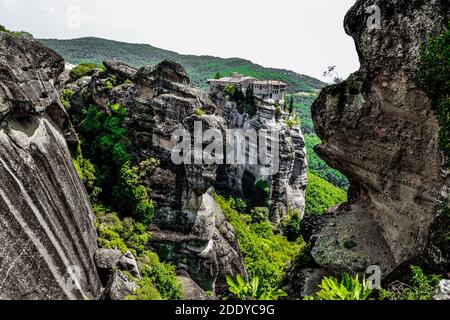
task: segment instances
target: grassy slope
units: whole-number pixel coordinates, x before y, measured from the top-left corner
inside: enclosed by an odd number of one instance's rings
[[[292,71],[262,67],[247,60],[237,58],[225,59],[216,57],[206,56],[183,55],[144,44],[132,44],[90,37],[70,40],[41,39],[40,41],[61,54],[67,62],[74,64],[87,61],[97,63],[101,63],[106,59],[116,58],[136,67],[140,67],[147,64],[156,64],[165,59],[171,59],[183,65],[187,70],[192,80],[195,85],[204,89],[206,88],[206,80],[215,76],[216,72],[220,72],[222,76],[230,75],[234,72],[239,72],[249,76],[254,76],[261,79],[272,79],[284,81],[289,84],[292,91],[308,91],[322,88],[325,84],[318,80],[308,76],[298,74]]]
[[[309,172],[308,177],[308,185],[306,191],[306,202],[305,215],[317,215],[322,214],[328,210],[338,205],[347,201],[347,196],[346,192],[341,189],[334,186],[328,182],[313,174]]]

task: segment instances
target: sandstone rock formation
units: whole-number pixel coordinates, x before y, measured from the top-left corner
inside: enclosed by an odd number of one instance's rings
[[[251,203],[255,192],[255,183],[261,180],[269,182],[270,194],[267,203],[270,208],[271,214],[270,219],[274,226],[278,226],[282,217],[291,209],[297,210],[303,215],[305,207],[305,191],[307,184],[307,163],[304,137],[299,126],[288,126],[285,121],[287,115],[281,110],[282,116],[276,116],[276,107],[272,104],[254,97],[254,101],[257,109],[255,116],[251,117],[247,113],[242,114],[238,110],[236,103],[226,100],[222,92],[212,92],[213,97],[218,104],[224,106],[223,114],[228,129],[241,129],[247,132],[253,130],[259,134],[265,130],[278,133],[279,157],[279,167],[273,174],[266,170],[271,167],[261,163],[251,164],[247,159],[246,164],[226,164],[219,170],[218,187],[229,190]],[[249,138],[249,143],[245,151],[246,160],[253,149],[253,141]]]
[[[94,265],[93,258],[97,246],[95,229],[88,195],[72,163],[66,141],[76,141],[68,117],[61,105],[54,84],[58,76],[64,69],[63,59],[53,51],[36,42],[22,39],[0,32],[0,115],[1,119],[0,142],[0,299],[72,299],[97,298],[100,294],[101,284]]]
[[[67,87],[86,87],[94,103],[108,111],[107,104],[113,102],[126,106],[129,115],[125,122],[132,144],[131,155],[134,162],[138,163],[152,157],[160,160],[160,166],[150,175],[144,178],[145,183],[151,192],[150,196],[155,206],[155,216],[154,223],[150,228],[152,235],[149,248],[157,252],[163,260],[173,262],[177,267],[178,272],[185,278],[189,277],[204,291],[223,292],[227,289],[225,275],[246,274],[233,229],[213,199],[213,185],[215,181],[217,166],[204,164],[174,164],[171,158],[171,152],[177,142],[172,140],[173,131],[183,128],[193,136],[195,122],[201,123],[204,131],[211,128],[221,132],[225,132],[225,121],[214,113],[216,108],[204,92],[191,86],[189,78],[182,66],[170,61],[164,61],[156,66],[147,66],[138,70],[117,61],[105,61],[106,72],[96,73],[87,83],[67,83]],[[127,81],[119,81],[112,89],[104,90],[105,84],[112,77]],[[201,115],[196,115],[196,111],[202,109]],[[198,290],[188,290],[198,295]],[[185,279],[184,283],[193,283]],[[79,91],[74,98],[80,95]]]
[[[440,207],[449,205],[449,172],[446,168],[446,156],[438,148],[438,124],[431,108],[431,101],[417,85],[416,76],[419,60],[420,46],[429,36],[441,33],[448,24],[450,7],[446,0],[422,1],[378,1],[359,0],[345,17],[346,32],[354,38],[361,63],[361,69],[344,82],[324,89],[313,106],[313,117],[317,134],[324,142],[315,150],[328,164],[344,173],[350,180],[349,203],[323,217],[304,220],[303,229],[309,242],[316,273],[340,273],[344,271],[360,272],[372,265],[381,266],[383,279],[403,265],[421,257],[428,257],[428,266],[448,268],[450,247],[447,242],[434,238],[436,222],[443,218]],[[366,9],[372,5],[377,5],[381,10],[381,29],[368,28]]]
[[[112,275],[101,297],[101,300],[111,300],[115,301],[122,300],[128,296],[132,295],[139,287],[135,282],[130,280],[123,272],[119,270],[115,270]]]

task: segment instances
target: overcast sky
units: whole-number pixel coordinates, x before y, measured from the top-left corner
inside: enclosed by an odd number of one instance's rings
[[[186,54],[209,55],[224,57],[242,57],[264,66],[289,69],[323,79],[321,74],[329,65],[336,65],[341,76],[345,77],[358,69],[359,64],[353,41],[343,30],[343,19],[348,9],[354,4],[356,0],[152,0],[0,0],[0,23],[13,30],[25,30],[31,32],[36,38],[50,38],[67,39],[88,36],[93,36],[134,43],[144,43]],[[77,12],[81,12],[80,19],[77,18]]]

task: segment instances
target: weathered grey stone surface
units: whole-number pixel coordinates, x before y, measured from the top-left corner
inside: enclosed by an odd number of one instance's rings
[[[94,258],[95,263],[97,268],[100,269],[111,270],[117,267],[117,265],[123,254],[120,250],[116,249],[111,249],[101,248],[96,251]]]
[[[103,63],[107,70],[117,74],[122,77],[132,80],[137,72],[137,69],[134,68],[120,61],[116,60],[107,60]]]
[[[450,280],[441,280],[441,281],[436,292],[436,295],[432,298],[435,300],[450,300]]]
[[[362,68],[343,83],[324,89],[312,109],[316,131],[323,143],[315,150],[328,164],[344,173],[350,180],[349,203],[320,219],[303,223],[316,223],[310,242],[312,257],[316,263],[331,273],[364,271],[369,265],[380,265],[384,278],[398,267],[422,255],[431,256],[431,264],[445,269],[448,265],[449,242],[432,240],[433,224],[440,218],[439,205],[449,205],[449,173],[445,166],[445,155],[440,151],[438,143],[438,123],[432,112],[430,98],[416,85],[416,74],[419,60],[420,44],[427,41],[428,36],[441,33],[448,24],[449,16],[449,1],[399,1],[373,1],[359,0],[345,18],[346,32],[354,37]],[[366,23],[367,18],[366,9],[375,4],[381,8],[381,29],[370,30]],[[434,255],[428,255],[429,248],[433,248]]]
[[[94,261],[97,268],[98,273],[103,286],[106,287],[110,279],[113,274],[114,270],[118,269],[118,263],[123,255],[121,251],[116,249],[116,250],[101,248],[96,251],[94,258]]]
[[[303,215],[305,207],[305,191],[307,184],[307,164],[305,142],[300,128],[295,126],[291,128],[283,120],[288,116],[283,112],[282,117],[277,118],[275,106],[255,98],[257,109],[256,115],[251,118],[246,114],[240,114],[234,102],[221,102],[218,97],[225,98],[219,93],[214,93],[215,98],[220,105],[224,105],[224,116],[228,129],[254,130],[259,133],[263,130],[279,133],[279,170],[275,175],[267,171],[269,167],[260,162],[256,165],[248,163],[233,165],[228,164],[221,169],[218,178],[218,187],[230,190],[251,202],[250,197],[254,194],[255,184],[258,180],[265,180],[269,182],[270,188],[270,194],[268,204],[271,210],[271,222],[277,227],[282,217],[291,209],[297,210]],[[246,151],[247,160],[252,150],[252,141],[249,140],[250,144]]]
[[[177,279],[180,283],[182,287],[183,294],[184,300],[207,300],[212,298],[208,296],[203,289],[198,286],[189,276],[190,275],[180,275],[176,277],[178,278]]]
[[[101,297],[101,300],[112,300],[116,301],[119,300],[123,300],[124,298],[133,294],[135,290],[139,289],[139,286],[134,282],[129,279],[123,272],[119,270],[115,270],[108,283]]]
[[[95,298],[100,295],[101,284],[92,258],[98,245],[89,198],[72,162],[65,138],[74,139],[68,117],[61,105],[54,84],[58,76],[64,69],[64,61],[59,55],[37,42],[22,39],[0,32],[0,227],[0,296],[4,299],[74,299]]]
[[[128,272],[133,278],[140,279],[140,274],[136,259],[131,252],[127,252],[124,254],[119,250],[100,248],[95,254],[94,260],[102,283],[105,288],[105,292],[102,297],[102,299],[113,300],[118,300],[120,288],[123,286],[128,293],[123,296],[131,294],[127,288],[136,287],[134,281],[124,281],[123,272]]]
[[[147,66],[137,70],[117,61],[105,61],[106,72],[94,75],[89,86],[89,92],[94,103],[108,111],[107,104],[111,102],[120,103],[126,106],[129,115],[125,122],[133,144],[131,151],[133,162],[138,163],[152,157],[160,160],[161,165],[150,175],[144,178],[146,186],[151,190],[150,196],[155,206],[155,219],[151,229],[152,235],[150,249],[157,251],[163,260],[174,262],[179,272],[183,271],[205,291],[223,290],[225,286],[225,275],[239,273],[246,275],[241,256],[232,227],[226,222],[222,212],[212,197],[212,187],[215,181],[217,165],[175,165],[171,159],[171,152],[176,143],[172,138],[172,134],[175,130],[184,128],[193,135],[195,121],[201,122],[204,131],[210,128],[225,132],[225,121],[214,113],[216,108],[206,93],[191,86],[189,78],[182,66],[174,62],[164,61],[155,66]],[[115,85],[111,90],[103,90],[105,82],[113,75],[122,80],[126,78],[133,81]],[[203,117],[195,114],[200,108],[204,112]]]
[[[117,265],[120,270],[129,272],[133,277],[140,277],[140,274],[136,259],[132,253],[128,251],[123,255],[120,258]]]

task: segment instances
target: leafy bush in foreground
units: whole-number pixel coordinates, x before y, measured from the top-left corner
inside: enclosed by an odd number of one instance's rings
[[[231,296],[227,298],[242,300],[277,300],[281,297],[285,297],[288,295],[283,290],[279,289],[274,290],[270,289],[263,285],[262,281],[257,277],[255,277],[251,280],[247,282],[242,276],[243,275],[238,275],[235,281],[232,277],[228,276],[226,278]]]
[[[367,300],[372,292],[372,290],[366,281],[364,276],[361,282],[359,279],[359,275],[352,277],[345,272],[342,277],[341,281],[333,277],[325,277],[322,281],[321,285],[319,285],[320,291],[316,293],[316,297],[306,297],[306,300]]]
[[[411,266],[411,273],[412,279],[411,284],[407,284],[397,281],[389,285],[387,289],[382,289],[380,292],[380,299],[383,300],[433,300],[433,296],[435,293],[436,288],[440,281],[441,277],[437,275],[433,275],[429,276],[425,275],[423,271],[420,267],[415,266]]]

